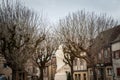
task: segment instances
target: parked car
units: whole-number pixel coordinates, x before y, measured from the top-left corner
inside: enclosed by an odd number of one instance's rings
[[[0,74],[0,80],[7,80],[7,79],[4,74]]]

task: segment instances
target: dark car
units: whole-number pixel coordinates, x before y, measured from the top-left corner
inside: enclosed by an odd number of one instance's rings
[[[6,75],[0,74],[0,80],[7,80],[5,76]]]

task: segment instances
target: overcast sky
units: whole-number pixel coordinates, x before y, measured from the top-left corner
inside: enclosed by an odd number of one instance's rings
[[[59,18],[63,18],[64,17],[70,12],[74,12],[76,11],[85,9],[85,11],[89,11],[91,12],[93,11],[97,13],[105,13],[109,15],[114,17],[115,19],[119,19],[120,21],[120,0],[22,0],[23,3],[30,8],[31,8],[37,12],[38,14],[43,13],[48,17],[51,22],[55,22],[59,20]]]

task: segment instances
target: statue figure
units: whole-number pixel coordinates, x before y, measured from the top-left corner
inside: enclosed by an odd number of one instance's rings
[[[64,58],[64,54],[63,51],[62,46],[61,44],[55,54],[56,56],[56,61],[57,67],[55,76],[55,80],[67,80],[67,76],[66,71],[69,72],[70,72],[70,69],[68,65],[67,65],[63,62]]]

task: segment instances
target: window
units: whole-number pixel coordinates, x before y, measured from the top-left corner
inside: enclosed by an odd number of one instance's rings
[[[98,57],[100,61],[102,57],[101,53],[98,53]]]
[[[98,76],[99,75],[101,75],[101,72],[99,68],[97,71]]]
[[[91,69],[90,71],[90,75],[93,75],[93,71]]]
[[[78,80],[81,80],[81,76],[82,75],[78,74]]]
[[[82,80],[86,80],[86,74],[84,74],[84,79]]]
[[[84,61],[80,61],[80,70],[84,70]]]
[[[81,80],[81,74],[75,74],[75,80]]]
[[[77,59],[75,59],[74,62],[74,66],[77,66]]]
[[[86,60],[82,59],[80,61],[80,70],[86,70],[87,69],[86,65],[87,66]]]
[[[104,57],[107,58],[108,58],[108,54],[107,50],[104,50]]]
[[[107,49],[108,53],[108,54],[111,54],[111,52],[110,48]],[[111,57],[111,55],[110,55],[108,56]]]
[[[75,74],[75,80],[77,80],[77,74]]]
[[[84,61],[82,59],[80,62],[80,65],[84,65]]]
[[[112,75],[112,68],[107,68],[107,75],[110,76]]]
[[[120,50],[115,51],[113,52],[114,56],[114,58],[118,59],[119,57],[120,59]]]
[[[93,70],[91,69],[89,74],[90,78],[90,80],[93,80]]]
[[[117,76],[120,76],[120,68],[117,68]]]

